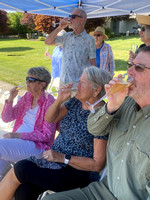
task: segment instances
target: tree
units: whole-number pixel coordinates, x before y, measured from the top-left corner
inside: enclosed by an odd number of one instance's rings
[[[27,30],[26,26],[25,26],[21,24],[21,20],[23,16],[23,14],[19,12],[10,12],[12,13],[8,13],[9,22],[10,26],[14,31],[14,32],[18,34],[18,35],[22,33],[26,33],[27,31]]]
[[[35,22],[36,14],[24,13],[22,19],[21,20],[21,24],[26,26],[28,30],[28,32],[33,32],[33,31],[35,28]]]
[[[95,30],[97,26],[103,26],[104,23],[105,25],[105,18],[93,18],[91,19],[87,19],[87,21],[85,25],[85,28],[88,33]]]
[[[8,22],[7,12],[2,10],[0,10],[0,34],[3,34],[7,32],[8,31],[8,27],[7,20]]]
[[[50,33],[53,29],[54,31],[53,23],[56,22],[56,23],[60,21],[61,18],[59,17],[52,16],[40,15],[36,15],[35,22],[35,30],[37,30],[41,32]]]

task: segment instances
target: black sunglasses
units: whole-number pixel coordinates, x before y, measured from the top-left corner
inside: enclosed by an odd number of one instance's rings
[[[135,66],[135,70],[138,72],[142,72],[146,69],[150,69],[150,68],[145,66],[141,64],[135,64],[131,62],[129,62],[128,61],[127,66],[128,69],[132,67],[133,66]]]
[[[74,14],[73,15],[69,15],[70,18],[75,19],[77,17],[82,18],[84,17]]]
[[[37,79],[32,77],[28,77],[27,75],[26,80],[27,81],[30,83],[33,83],[37,81],[44,82],[43,80]]]
[[[102,34],[94,34],[93,36],[97,37],[96,36],[98,37],[103,36]]]
[[[143,32],[145,32],[146,28],[145,30],[145,27],[141,27],[140,30]]]

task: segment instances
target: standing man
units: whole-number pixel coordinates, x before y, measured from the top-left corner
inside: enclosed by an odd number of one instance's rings
[[[47,196],[42,200],[116,200],[150,200],[150,58],[150,46],[145,47],[140,49],[140,51],[136,57],[128,70],[128,75],[133,78],[130,86],[122,91],[114,94],[110,94],[111,86],[116,84],[122,77],[115,78],[107,85],[105,85],[106,94],[108,98],[108,102],[106,106],[98,109],[95,113],[90,115],[88,121],[88,129],[94,136],[103,136],[109,133],[109,137],[107,145],[107,176],[100,182],[94,182],[82,189],[77,189],[66,192],[57,193]]]
[[[96,51],[94,39],[88,34],[85,32],[84,28],[87,18],[86,12],[79,8],[75,8],[70,16],[70,21],[69,21],[65,18],[61,20],[59,26],[52,32],[50,34],[46,39],[45,42],[46,45],[58,45],[63,46],[62,66],[60,76],[60,87],[65,85],[65,84],[74,82],[79,81],[81,75],[85,67],[89,66],[89,61],[91,63],[90,64],[96,66]],[[73,29],[73,32],[69,32],[64,34],[61,36],[57,37],[57,34],[62,30],[66,28],[67,26],[72,29]]]

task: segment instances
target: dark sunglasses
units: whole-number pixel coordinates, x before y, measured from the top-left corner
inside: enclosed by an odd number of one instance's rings
[[[102,34],[94,34],[93,36],[97,37],[96,36],[98,37],[103,36]]]
[[[140,30],[143,32],[145,32],[146,28],[145,30],[145,27],[141,27]]]
[[[133,66],[135,66],[135,70],[138,72],[142,72],[146,69],[150,69],[150,68],[145,66],[141,64],[135,64],[131,62],[129,62],[128,61],[127,66],[128,69],[132,67]]]
[[[73,15],[69,15],[70,18],[75,19],[77,17],[82,18],[84,17],[74,14]]]
[[[30,82],[28,83],[33,83],[37,81],[43,82],[45,81],[42,81],[42,80],[31,77],[26,77],[26,81]]]

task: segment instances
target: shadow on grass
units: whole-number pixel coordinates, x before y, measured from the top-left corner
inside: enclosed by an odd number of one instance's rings
[[[123,36],[119,37],[109,38],[110,41],[114,41],[115,39],[115,41],[120,40],[128,40],[137,39],[135,38],[140,39],[140,36],[138,35],[134,36]]]
[[[127,71],[127,61],[117,59],[119,60],[116,60],[115,58],[115,62],[116,66],[115,71],[121,71],[119,70],[126,71]]]
[[[8,47],[6,48],[0,48],[0,52],[11,52],[24,51],[31,50],[35,48],[27,47]]]

